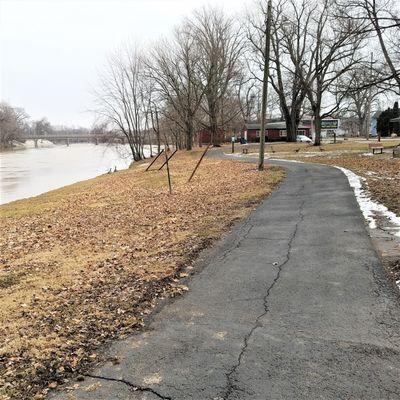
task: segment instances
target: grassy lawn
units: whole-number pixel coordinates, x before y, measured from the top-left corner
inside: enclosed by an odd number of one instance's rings
[[[133,168],[82,182],[29,199],[14,202],[0,207],[0,399],[42,399],[47,391],[82,371],[100,358],[97,352],[100,345],[115,337],[133,332],[142,326],[144,316],[151,312],[158,298],[179,294],[187,289],[181,282],[191,271],[191,264],[200,250],[208,246],[230,228],[233,222],[244,217],[279,183],[285,173],[279,168],[270,168],[264,173],[257,172],[254,165],[224,160],[205,159],[192,182],[188,185],[187,180],[201,153],[196,151],[179,153],[171,161],[173,195],[168,193],[165,170],[144,172],[147,162],[136,163]]]

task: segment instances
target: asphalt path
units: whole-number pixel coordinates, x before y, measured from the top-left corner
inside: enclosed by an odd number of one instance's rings
[[[50,399],[136,400],[141,399],[210,399],[214,400],[231,399],[400,399],[400,317],[398,297],[394,285],[387,279],[367,232],[365,223],[347,179],[340,170],[322,165],[276,162],[287,169],[287,176],[278,189],[270,196],[215,247],[204,253],[195,267],[198,272],[192,277],[186,294],[164,305],[155,315],[145,331],[111,345],[106,352],[110,361],[93,370],[74,391],[51,394]]]

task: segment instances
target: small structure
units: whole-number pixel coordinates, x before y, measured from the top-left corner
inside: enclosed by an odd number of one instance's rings
[[[285,122],[267,122],[265,130],[265,141],[287,141],[287,135],[286,126]],[[245,127],[243,134],[245,139],[249,142],[260,142],[260,135],[261,123],[248,123]],[[298,127],[297,134],[306,136],[311,137],[311,127],[300,123]]]
[[[370,143],[369,146],[370,149],[372,149],[372,153],[375,154],[375,153],[382,154],[383,154],[383,145],[379,143]]]
[[[397,117],[390,120],[390,132],[393,134],[400,135],[400,117]]]

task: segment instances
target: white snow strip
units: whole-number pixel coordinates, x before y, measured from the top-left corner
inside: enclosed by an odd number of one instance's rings
[[[341,170],[347,177],[350,185],[353,189],[360,208],[365,218],[368,222],[371,229],[376,229],[377,226],[375,217],[377,213],[378,214],[382,215],[389,220],[393,227],[394,235],[400,237],[400,218],[394,213],[388,210],[387,207],[380,203],[374,201],[370,198],[369,193],[364,190],[362,186],[361,178],[353,172],[347,169],[338,166],[334,166]]]
[[[299,163],[304,163],[303,161],[288,159],[272,158],[270,159],[273,161],[282,161],[286,162]]]
[[[396,283],[400,290],[400,280],[397,280]]]

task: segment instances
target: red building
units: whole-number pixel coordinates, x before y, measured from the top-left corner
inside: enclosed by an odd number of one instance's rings
[[[197,132],[198,136],[199,144],[207,144],[211,143],[211,132],[209,129],[205,128],[204,128]],[[222,129],[220,129],[218,130],[219,142],[222,143],[226,141],[227,141],[225,133]]]
[[[285,122],[267,122],[265,130],[265,141],[286,141],[287,139],[286,125]],[[243,133],[244,138],[249,142],[260,142],[260,135],[261,123],[250,123],[247,124]],[[299,124],[297,134],[306,136],[311,137],[311,127],[307,125]]]

